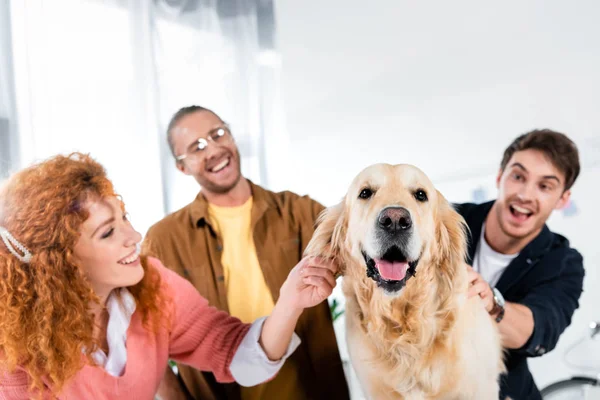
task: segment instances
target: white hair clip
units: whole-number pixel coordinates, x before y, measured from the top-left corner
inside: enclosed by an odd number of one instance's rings
[[[25,263],[30,263],[32,256],[31,252],[27,248],[14,238],[10,232],[4,227],[0,226],[0,237],[10,252],[21,261]],[[22,255],[18,253],[17,249],[21,251]]]

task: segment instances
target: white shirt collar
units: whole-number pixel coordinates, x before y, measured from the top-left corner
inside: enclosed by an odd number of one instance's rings
[[[122,376],[126,365],[127,359],[126,345],[127,333],[131,320],[131,318],[136,308],[136,300],[126,288],[114,289],[109,296],[106,304],[109,315],[106,337],[109,350],[108,356],[99,348],[92,356],[97,364],[103,367],[111,376]]]

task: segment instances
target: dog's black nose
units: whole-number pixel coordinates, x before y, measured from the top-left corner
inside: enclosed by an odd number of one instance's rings
[[[402,207],[387,207],[381,211],[379,215],[378,222],[379,227],[388,232],[393,233],[398,232],[405,231],[411,228],[412,224],[412,220],[410,214],[408,210]]]

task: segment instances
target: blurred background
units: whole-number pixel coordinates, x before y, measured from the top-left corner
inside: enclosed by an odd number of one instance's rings
[[[482,202],[496,197],[495,178],[504,148],[518,135],[534,128],[550,128],[568,134],[581,149],[582,173],[573,190],[572,202],[549,219],[550,228],[568,237],[583,256],[586,269],[585,291],[572,323],[553,352],[529,361],[538,387],[575,374],[594,374],[600,372],[564,363],[565,350],[586,334],[588,321],[600,319],[599,263],[598,246],[600,155],[600,2],[594,0],[562,1],[555,0],[507,1],[496,3],[472,1],[330,0],[0,0],[0,176],[4,177],[23,166],[55,154],[76,151],[89,152],[105,166],[125,200],[137,229],[143,233],[162,216],[189,203],[199,191],[194,180],[176,171],[165,140],[165,129],[171,115],[182,106],[196,104],[211,108],[230,124],[241,151],[243,175],[268,188],[307,194],[329,206],[340,201],[353,177],[365,166],[379,162],[415,164],[422,169],[449,200]],[[600,361],[600,345],[580,353],[580,357]],[[346,357],[342,316],[336,320],[342,354]],[[356,399],[361,396],[351,377]],[[333,297],[344,302],[337,290]]]

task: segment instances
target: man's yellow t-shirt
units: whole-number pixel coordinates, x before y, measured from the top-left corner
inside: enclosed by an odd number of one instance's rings
[[[253,201],[251,196],[243,205],[235,207],[219,207],[209,203],[208,212],[210,222],[223,240],[223,251],[221,259],[223,267],[229,310],[230,314],[246,323],[250,323],[261,317],[269,315],[273,311],[274,303],[270,291],[267,286],[257,256],[251,228],[251,213]]]
[[[221,237],[223,242],[223,253],[221,259],[224,271],[229,313],[246,323],[251,323],[261,317],[270,315],[274,307],[273,299],[270,291],[266,284],[257,256],[251,228],[251,213],[253,201],[251,196],[248,201],[239,207],[220,207],[210,204],[208,208],[209,219],[213,227]],[[298,385],[298,372],[293,364],[288,361],[283,366],[277,376],[280,390],[290,393],[292,388]],[[267,393],[264,385],[250,387],[241,387],[240,392],[242,400],[257,400],[267,398],[275,398],[273,393]],[[296,398],[300,399],[304,398],[303,393],[297,393]]]

